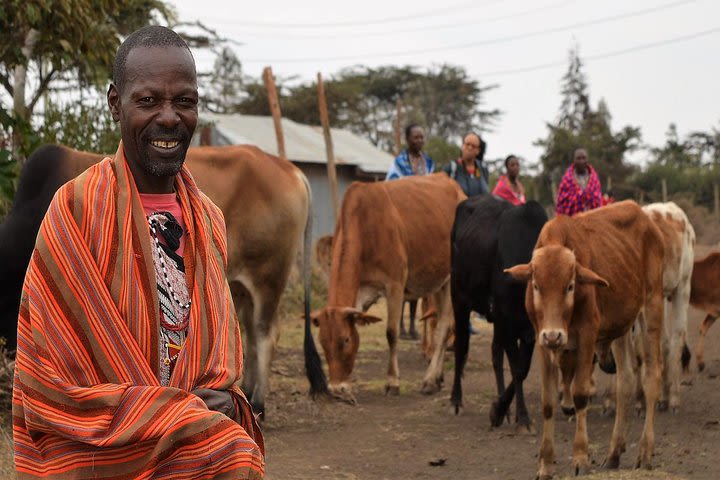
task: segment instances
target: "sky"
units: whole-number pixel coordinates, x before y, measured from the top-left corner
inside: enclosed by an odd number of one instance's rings
[[[498,123],[482,136],[488,143],[487,158],[499,158],[514,152],[534,164],[543,152],[533,142],[547,135],[546,123],[556,119],[561,101],[561,80],[568,66],[568,50],[577,43],[584,66],[593,108],[602,97],[611,111],[613,131],[627,125],[640,126],[645,144],[661,146],[670,123],[675,123],[681,136],[693,131],[720,128],[720,3],[716,0],[604,0],[447,0],[443,2],[399,0],[365,0],[352,2],[323,0],[255,2],[172,0],[180,21],[199,21],[239,44],[232,45],[246,74],[259,77],[264,66],[271,66],[275,75],[312,82],[319,71],[327,78],[344,67],[359,65],[374,67],[384,65],[428,67],[445,63],[462,66],[482,85],[498,85],[485,95],[486,107],[505,112]],[[209,69],[212,63],[210,55],[197,53],[198,69]],[[630,161],[644,163],[648,153],[635,153]]]

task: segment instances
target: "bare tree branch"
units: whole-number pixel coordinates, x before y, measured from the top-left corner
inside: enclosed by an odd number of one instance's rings
[[[57,71],[57,69],[53,67],[47,75],[43,77],[38,87],[32,100],[28,106],[28,111],[31,112],[33,111],[35,105],[47,88],[54,75]]]

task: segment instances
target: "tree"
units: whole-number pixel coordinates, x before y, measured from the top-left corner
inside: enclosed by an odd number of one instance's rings
[[[631,190],[626,190],[625,180],[635,169],[625,162],[625,154],[640,148],[641,136],[640,127],[626,126],[614,133],[611,127],[612,116],[606,103],[602,98],[598,103],[597,109],[593,110],[590,101],[589,89],[582,68],[582,63],[575,47],[570,54],[570,65],[563,79],[561,92],[563,96],[558,117],[555,123],[546,123],[549,132],[546,138],[537,140],[535,144],[543,147],[545,151],[541,157],[542,171],[539,177],[541,198],[546,201],[551,200],[551,185],[559,183],[561,177],[572,161],[573,152],[582,146],[587,152],[592,166],[598,173],[603,184],[611,177],[613,181],[614,195],[621,197],[631,196]]]
[[[480,131],[488,129],[501,114],[498,109],[488,110],[482,108],[485,93],[494,86],[481,87],[478,81],[470,78],[462,67],[444,65],[423,71],[411,66],[399,67],[388,66],[375,68],[363,67],[353,67],[342,70],[324,81],[330,121],[334,127],[346,128],[369,139],[373,144],[389,152],[394,150],[394,123],[396,115],[396,102],[400,99],[405,107],[405,123],[418,123],[426,127],[428,138],[436,137],[446,142],[459,142],[468,131]],[[320,121],[317,106],[317,88],[315,83],[304,83],[289,87],[290,79],[277,79],[283,116],[305,124],[318,125]],[[240,106],[239,111],[247,114],[268,115],[267,98],[261,82],[252,82],[245,85],[247,97]]]
[[[241,63],[231,48],[224,46],[214,61],[213,71],[200,77],[210,78],[206,88],[201,89],[201,99],[205,108],[213,113],[236,113],[240,107],[243,99],[246,95],[242,88],[244,83]]]
[[[120,37],[154,21],[156,14],[168,20],[173,18],[172,10],[161,0],[101,0],[90,2],[83,0],[5,0],[0,10],[0,82],[12,100],[11,115],[16,123],[13,129],[12,146],[16,158],[21,159],[29,152],[17,125],[30,123],[33,112],[39,100],[56,84],[69,81],[73,85],[81,87],[98,85],[110,77],[115,52],[119,44]]]

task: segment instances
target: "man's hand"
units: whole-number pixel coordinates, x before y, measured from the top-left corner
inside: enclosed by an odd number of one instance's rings
[[[190,392],[203,400],[208,408],[208,409],[222,413],[232,419],[235,420],[237,414],[235,405],[232,399],[232,396],[229,391],[200,388]]]

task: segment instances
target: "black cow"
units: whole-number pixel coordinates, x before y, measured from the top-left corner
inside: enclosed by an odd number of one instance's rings
[[[493,323],[492,360],[497,384],[498,396],[489,413],[492,426],[501,426],[514,396],[516,397],[516,423],[530,431],[531,425],[524,399],[522,384],[529,371],[535,340],[535,334],[524,307],[525,285],[512,280],[503,270],[518,264],[530,262],[533,249],[547,216],[543,208],[535,201],[516,207],[492,196],[479,196],[467,200],[458,205],[452,233],[451,272],[451,288],[456,330],[455,357],[455,375],[451,400],[457,414],[462,406],[462,377],[469,347],[470,312],[474,310]],[[505,388],[503,370],[503,352],[508,356],[513,381]]]
[[[56,145],[47,145],[36,150],[27,160],[22,171],[12,207],[8,215],[0,226],[0,277],[3,287],[0,291],[0,336],[5,337],[7,350],[12,352],[16,349],[18,312],[23,281],[41,222],[56,191],[65,183],[99,160],[102,156],[80,152],[72,159],[65,159],[64,149]]]

